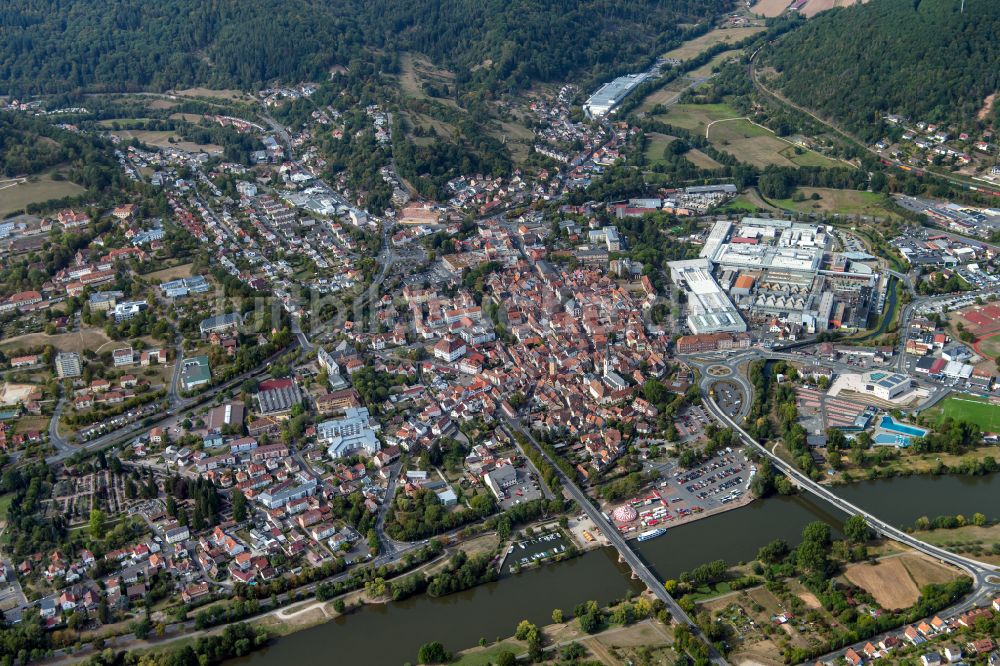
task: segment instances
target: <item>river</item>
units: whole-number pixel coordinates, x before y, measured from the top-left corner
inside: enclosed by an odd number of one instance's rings
[[[570,611],[576,604],[592,599],[605,603],[637,588],[611,549],[600,549],[563,563],[544,566],[465,592],[435,599],[422,595],[402,602],[366,607],[347,616],[285,637],[266,649],[231,663],[243,666],[277,666],[340,663],[395,666],[414,661],[420,644],[440,639],[450,651],[474,646],[479,640],[511,635],[520,619],[547,624],[554,607]],[[778,537],[796,545],[805,524],[820,519],[839,531],[845,516],[822,501],[801,495],[773,498],[672,529],[659,538],[639,544],[639,551],[662,579],[671,578],[698,565],[719,558],[731,563],[752,559],[760,547]],[[900,527],[911,524],[919,517],[961,513],[969,517],[978,510],[991,518],[1000,518],[1000,504],[996,499],[1000,484],[1000,474],[988,477],[916,476],[862,482],[836,489],[843,498]]]

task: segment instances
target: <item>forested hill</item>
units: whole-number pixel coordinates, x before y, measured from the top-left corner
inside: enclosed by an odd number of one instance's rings
[[[837,119],[870,140],[877,114],[893,113],[934,123],[954,123],[971,128],[987,96],[1000,90],[1000,2],[996,0],[965,0],[965,14],[960,13],[961,0],[874,0],[866,4],[824,13],[783,37],[763,60],[782,73],[775,83],[790,98],[803,105]],[[995,123],[997,106],[984,123]]]
[[[731,0],[217,0],[19,0],[0,8],[0,95],[79,90],[161,89],[189,85],[248,88],[275,80],[290,82],[322,79],[331,65],[377,59],[392,69],[400,52],[420,51],[439,64],[456,70],[461,82],[499,89],[524,86],[535,80],[561,80],[582,70],[611,71],[643,60],[680,32],[678,23],[694,23],[732,7]]]

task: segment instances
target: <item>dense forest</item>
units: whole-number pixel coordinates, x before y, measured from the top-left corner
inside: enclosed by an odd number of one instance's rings
[[[966,0],[964,14],[957,0],[882,0],[846,9],[828,11],[781,38],[763,61],[781,72],[775,84],[793,100],[843,123],[867,140],[877,139],[878,117],[887,114],[898,114],[916,121],[957,124],[965,128],[973,127],[986,97],[1000,90],[1000,52],[995,43],[1000,30],[1000,4],[994,0]],[[999,105],[982,121],[984,125],[995,121]]]
[[[376,51],[394,56],[412,49],[457,72],[457,84],[499,90],[527,86],[532,80],[559,80],[583,69],[608,74],[643,61],[681,33],[680,23],[695,23],[732,7],[732,0],[421,0],[403,3],[392,0],[251,0],[207,3],[196,0],[165,0],[155,3],[121,0],[110,4],[96,0],[23,0],[0,11],[0,78],[7,93],[20,94],[87,89],[115,90],[171,87],[195,84],[247,88],[271,81],[323,80],[329,67],[372,60]]]

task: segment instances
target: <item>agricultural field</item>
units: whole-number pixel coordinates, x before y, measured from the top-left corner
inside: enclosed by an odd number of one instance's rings
[[[1000,405],[992,403],[987,399],[965,394],[952,394],[930,409],[922,413],[938,421],[944,418],[951,418],[955,420],[966,421],[974,424],[985,432],[1000,432]]]
[[[515,162],[520,163],[527,159],[534,141],[535,134],[531,129],[519,122],[513,121],[500,121],[499,128],[490,132],[493,136],[506,144],[512,158]]]
[[[902,555],[886,558],[873,563],[861,563],[849,565],[844,574],[847,581],[869,592],[883,608],[894,610],[911,607],[918,600],[921,587],[931,583],[943,583],[955,579],[961,572],[933,561],[921,554],[908,553]]]
[[[41,175],[24,178],[0,179],[0,219],[15,212],[23,210],[27,205],[81,194],[86,189],[68,180],[53,180],[53,174],[60,171],[56,169]]]
[[[885,195],[866,191],[808,187],[803,187],[796,190],[796,195],[801,195],[801,200],[797,197],[772,201],[779,207],[796,212],[887,217],[892,215],[886,206],[888,202]],[[815,194],[818,199],[812,199]]]
[[[679,47],[665,54],[665,57],[685,60],[690,59],[715,46],[722,43],[734,44],[765,29],[762,25],[752,27],[724,28],[716,28],[707,33],[685,43]]]
[[[791,0],[760,0],[751,7],[752,13],[766,17],[775,17],[784,12],[791,2]]]
[[[102,330],[97,328],[85,328],[78,332],[73,332],[51,335],[44,333],[32,333],[13,337],[0,341],[0,351],[9,354],[17,350],[49,345],[60,351],[70,351],[81,352],[87,349],[100,352],[103,346],[112,342]]]

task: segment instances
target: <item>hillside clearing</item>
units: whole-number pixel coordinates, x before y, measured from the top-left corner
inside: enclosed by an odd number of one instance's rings
[[[707,33],[687,42],[665,54],[666,58],[675,58],[681,60],[688,60],[721,43],[727,43],[734,44],[765,29],[762,25],[753,27],[719,28],[714,29]]]

